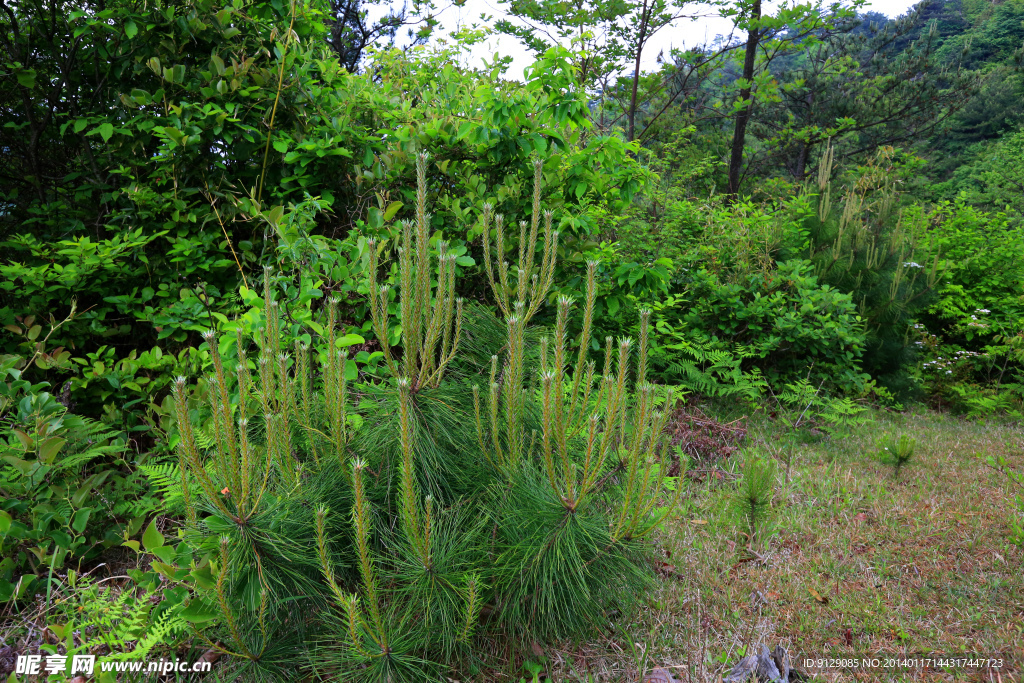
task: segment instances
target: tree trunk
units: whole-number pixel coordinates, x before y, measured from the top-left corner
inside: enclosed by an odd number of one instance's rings
[[[628,126],[627,141],[633,141],[635,132],[635,121],[638,93],[638,86],[640,75],[640,66],[646,31],[648,26],[648,5],[647,0],[645,0],[642,6],[641,19],[641,23],[637,43],[630,105],[628,113]],[[761,0],[755,0],[759,3]]]
[[[809,156],[812,143],[808,141],[801,142],[795,169],[795,179],[802,182],[806,177],[806,167]],[[806,101],[808,109],[808,119],[810,119],[814,104],[814,92],[808,93]]]
[[[809,144],[806,142],[801,142],[794,172],[794,176],[797,181],[802,181],[805,177],[806,164],[809,153]]]
[[[752,96],[752,85],[757,47],[761,36],[758,21],[761,16],[761,0],[753,0],[750,18],[754,24],[749,30],[745,50],[743,71],[742,76],[746,85],[740,90],[740,99],[746,102],[745,106],[736,114],[729,169],[728,182],[728,192],[732,195],[736,195],[739,190],[746,130],[751,115],[753,103]]]

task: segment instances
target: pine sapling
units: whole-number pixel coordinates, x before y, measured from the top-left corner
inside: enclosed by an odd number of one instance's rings
[[[638,340],[605,338],[603,363],[590,357],[598,263],[588,263],[584,298],[556,297],[554,326],[535,334],[529,322],[551,300],[558,242],[553,213],[541,210],[542,163],[535,164],[531,220],[518,223],[518,244],[506,239],[504,219],[486,205],[483,218],[485,272],[501,317],[475,305],[463,321],[463,304],[455,295],[455,257],[444,240],[432,241],[427,207],[426,156],[418,156],[415,219],[401,225],[396,288],[378,282],[386,247],[369,240],[369,313],[387,371],[384,381],[359,385],[355,403],[344,380],[351,362],[338,347],[339,300],[330,299],[322,343],[286,347],[270,271],[266,272],[262,328],[250,361],[247,340],[238,339],[238,363],[229,376],[216,335],[207,335],[214,369],[206,390],[209,406],[196,406],[203,391],[189,392],[183,379],[175,383],[182,497],[187,513],[186,540],[211,558],[196,591],[219,617],[218,639],[253,671],[279,677],[313,627],[328,637],[319,644],[316,668],[342,680],[412,682],[436,679],[473,644],[477,630],[528,641],[593,633],[613,608],[625,614],[652,580],[644,538],[664,521],[684,489],[665,495],[663,480],[671,465],[663,433],[673,396],[648,380],[650,311],[642,311]],[[578,338],[571,334],[574,313],[583,321]],[[519,253],[514,268],[505,261],[506,251]],[[402,343],[391,346],[397,322]],[[752,517],[760,515],[765,502],[754,503]],[[493,619],[480,622],[485,607]]]
[[[893,467],[894,478],[899,479],[901,471],[911,460],[915,452],[916,440],[904,434],[897,439],[892,435],[887,434],[879,441],[878,450],[874,455],[874,459],[883,464]]]
[[[733,509],[742,524],[746,527],[750,545],[751,547],[762,538],[765,525],[770,515],[776,487],[776,469],[773,460],[761,458],[751,452],[744,463],[743,474],[733,495],[732,504]]]

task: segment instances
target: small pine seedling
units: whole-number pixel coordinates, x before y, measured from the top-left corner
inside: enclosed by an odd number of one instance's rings
[[[732,506],[739,519],[747,527],[751,546],[757,541],[769,516],[776,485],[776,467],[771,459],[763,459],[752,453],[746,459],[742,477],[733,495]]]
[[[916,440],[905,435],[901,435],[898,439],[892,435],[886,434],[879,442],[879,450],[874,454],[874,459],[883,464],[893,467],[894,473],[894,478],[898,479],[901,471],[910,461],[913,457],[916,445]]]

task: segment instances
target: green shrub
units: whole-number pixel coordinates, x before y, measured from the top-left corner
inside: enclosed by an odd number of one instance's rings
[[[652,218],[618,228],[626,245],[640,253],[662,253],[657,231],[673,230],[676,269],[668,293],[680,301],[677,314],[664,317],[671,335],[694,347],[727,352],[733,359],[742,359],[743,370],[759,369],[771,386],[807,376],[816,383],[826,378],[829,391],[865,393],[872,376],[882,387],[905,398],[914,393],[915,346],[907,334],[917,315],[931,303],[941,272],[938,240],[925,244],[926,220],[913,206],[901,211],[900,183],[913,173],[918,161],[885,147],[867,165],[854,169],[832,187],[832,153],[829,147],[820,162],[817,181],[757,200],[740,198],[730,202],[684,199],[676,192],[653,191],[665,206],[649,200],[645,206]],[[669,353],[656,361],[669,372],[665,379],[685,376],[686,363]]]
[[[966,204],[975,210],[982,209],[995,213],[1006,212],[1010,221],[1020,226],[1024,215],[1024,202],[1020,189],[1024,174],[1019,165],[1019,160],[1024,153],[1024,129],[1008,130],[1000,137],[993,140],[984,140],[966,149],[961,162],[949,180],[936,186],[948,197],[956,197],[955,204],[962,206]],[[1023,83],[1020,74],[1007,71],[1012,75],[1004,81],[1007,85],[1013,84],[1019,93]],[[992,123],[1004,124],[1009,121],[1006,117],[991,119]],[[1017,101],[1020,95],[1013,94],[1007,100]]]
[[[863,352],[865,339],[861,324],[850,296],[819,282],[806,261],[779,262],[777,270],[751,273],[740,282],[723,282],[707,271],[689,274],[685,292],[687,306],[681,306],[675,321],[665,320],[675,330],[692,330],[710,341],[712,346],[746,358],[744,370],[756,365],[770,382],[791,381],[810,372],[813,378],[826,378],[833,386],[844,390],[861,388],[865,380],[858,366]]]
[[[72,397],[88,415],[125,431],[146,427],[145,405],[163,402],[169,377],[203,371],[209,359],[188,357],[204,329],[221,329],[250,305],[239,297],[267,264],[285,273],[306,262],[311,242],[318,242],[320,264],[308,269],[305,293],[317,288],[340,295],[345,321],[364,321],[363,298],[348,296],[361,282],[367,254],[357,240],[369,237],[400,243],[391,221],[414,216],[417,151],[431,151],[438,162],[430,168],[431,232],[446,227],[461,269],[474,265],[472,220],[488,199],[509,215],[522,215],[531,203],[532,155],[544,159],[545,204],[558,210],[569,253],[580,253],[602,218],[627,204],[646,176],[621,137],[593,132],[585,92],[575,83],[567,51],[554,48],[539,59],[523,83],[502,79],[499,71],[456,68],[458,48],[377,51],[364,73],[351,73],[325,52],[326,17],[317,3],[258,0],[242,7],[209,0],[188,0],[165,5],[84,3],[70,12],[52,0],[12,10],[20,28],[2,50],[11,64],[0,75],[0,90],[17,104],[0,111],[0,165],[13,170],[0,196],[0,323],[19,329],[0,336],[0,353],[23,353],[30,319],[63,318],[76,298],[79,314],[49,339],[49,347],[71,352],[65,363],[28,371],[34,381],[71,382]],[[58,48],[71,39],[80,47],[66,56]],[[63,83],[58,96],[48,84]]]
[[[1012,225],[1005,214],[980,211],[960,201],[940,203],[926,216],[935,242],[935,249],[941,254],[944,275],[937,300],[922,318],[930,330],[937,332],[949,328],[974,314],[979,309],[987,310],[985,323],[996,327],[1017,326],[1024,313],[1024,227]],[[982,326],[958,329],[958,340],[966,340],[966,334],[973,331],[975,337],[985,337]]]
[[[31,384],[22,378],[23,359],[5,356],[0,364],[0,420],[6,436],[0,443],[0,559],[0,602],[22,598],[41,590],[49,590],[48,578],[67,564],[94,561],[105,549],[119,545],[125,531],[133,533],[141,527],[146,515],[158,506],[158,501],[146,494],[141,476],[127,465],[124,442],[102,424],[72,414],[47,391],[45,383]]]
[[[238,362],[230,377],[214,333],[207,334],[214,370],[203,391],[189,394],[184,377],[175,383],[181,463],[176,474],[186,513],[180,548],[153,551],[193,560],[165,561],[165,573],[197,591],[186,618],[210,618],[206,635],[248,663],[250,675],[284,678],[292,674],[297,649],[311,648],[308,663],[355,680],[437,680],[489,636],[523,641],[589,634],[612,608],[627,612],[651,579],[644,539],[667,515],[675,498],[662,496],[662,481],[670,463],[661,443],[669,398],[647,381],[648,313],[643,312],[639,340],[606,341],[601,371],[588,353],[597,288],[597,263],[589,263],[579,345],[572,351],[568,334],[573,300],[558,297],[554,325],[539,340],[528,324],[546,303],[553,284],[559,239],[551,212],[541,213],[538,191],[530,221],[519,226],[519,245],[510,242],[501,216],[485,205],[479,227],[484,239],[485,272],[504,322],[480,306],[468,307],[456,296],[455,255],[444,240],[432,240],[426,217],[426,158],[420,156],[416,219],[401,223],[395,310],[391,308],[392,286],[378,280],[388,244],[371,239],[368,289],[372,326],[381,345],[381,382],[351,385],[337,329],[339,301],[329,300],[324,344],[316,351],[300,341],[290,355],[281,344],[282,306],[268,279],[255,363],[243,334],[234,339]],[[401,324],[399,345],[390,343],[393,324]],[[505,253],[519,248],[515,266],[509,266]]]
[[[987,309],[979,309],[946,332],[951,338],[966,337],[965,347],[955,343],[946,343],[939,335],[930,334],[922,323],[915,325],[922,360],[919,371],[920,380],[927,393],[929,402],[938,407],[948,408],[957,413],[978,417],[1002,414],[1019,417],[1024,413],[1024,337],[998,328],[998,323],[989,322]]]
[[[53,606],[47,615],[47,627],[57,638],[57,643],[44,643],[39,647],[42,655],[61,654],[67,657],[66,666],[70,665],[75,655],[92,653],[105,648],[104,659],[111,661],[152,660],[181,642],[187,632],[188,623],[181,616],[181,605],[186,591],[167,589],[159,580],[131,581],[122,584],[97,581],[86,574],[69,570],[61,580],[54,579]],[[123,679],[96,667],[97,682],[108,683]],[[131,574],[142,575],[138,570],[129,570]]]
[[[865,407],[860,404],[861,397],[835,396],[824,390],[824,380],[815,386],[805,377],[792,383],[788,383],[772,396],[776,399],[780,422],[794,432],[801,429],[814,428],[825,431],[845,431],[851,427],[866,421]],[[866,389],[878,392],[874,398],[885,400],[893,398],[883,390],[879,390],[870,383]]]
[[[761,396],[766,386],[757,367],[745,371],[743,363],[757,358],[757,354],[746,347],[713,340],[699,330],[690,330],[684,325],[675,327],[668,321],[683,302],[675,297],[669,297],[664,301],[652,303],[654,324],[650,357],[652,375],[691,392],[714,397],[737,396],[753,402]]]
[[[998,413],[1019,414],[1024,406],[1024,322],[1024,228],[1013,225],[1005,215],[980,211],[960,201],[940,204],[927,216],[936,245],[942,254],[944,274],[936,303],[920,314],[912,335],[923,358],[918,370],[920,380],[932,403],[958,412],[981,416]]]

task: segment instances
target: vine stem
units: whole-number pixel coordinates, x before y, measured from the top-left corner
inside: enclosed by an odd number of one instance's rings
[[[250,287],[246,277],[238,256],[233,246],[231,238],[228,233],[214,201],[207,182],[204,179],[204,184],[206,188],[206,198],[214,212],[217,220],[220,226],[237,265],[238,269],[247,289]],[[266,156],[264,162],[264,172],[265,168]],[[272,126],[273,117],[272,116],[271,123]]]
[[[280,61],[277,90],[272,108],[262,166],[259,187],[257,194],[257,205],[261,204],[262,191],[265,183],[265,176],[275,117],[278,104],[283,84],[283,75],[287,53],[293,33],[293,29],[295,17],[295,0],[292,0],[290,7],[290,21],[286,38]]]

